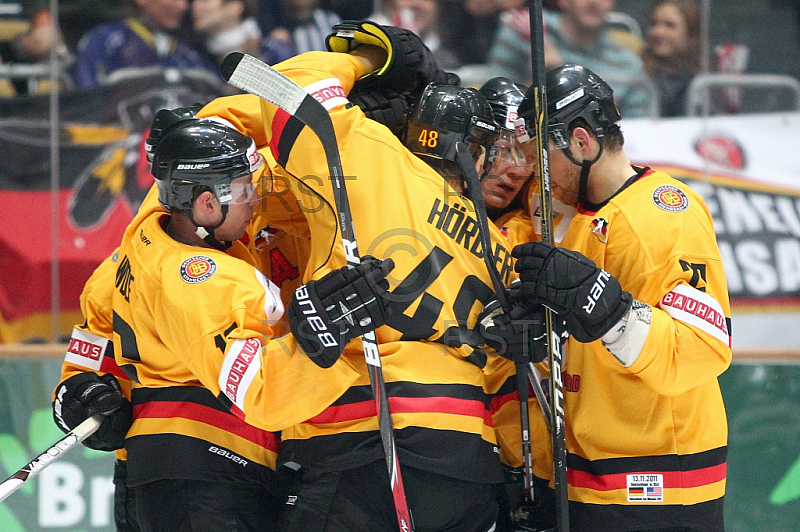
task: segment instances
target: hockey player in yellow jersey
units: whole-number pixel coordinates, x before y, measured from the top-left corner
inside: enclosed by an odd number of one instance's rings
[[[85,285],[81,297],[81,307],[84,321],[75,327],[64,359],[60,381],[54,391],[54,420],[66,433],[95,412],[107,414],[99,430],[84,443],[90,447],[106,451],[116,449],[114,511],[115,528],[121,532],[138,532],[139,528],[132,489],[126,489],[127,453],[122,446],[132,421],[130,408],[131,380],[118,366],[114,356],[112,337],[112,297],[119,255],[118,250],[100,264]],[[256,215],[242,240],[247,244],[259,270],[266,273],[281,290],[281,297],[287,306],[295,289],[300,283],[301,270],[305,267],[308,235],[301,227],[294,228],[294,234],[262,225]],[[160,110],[155,116],[146,145],[149,162],[164,129],[180,120],[193,117],[199,106]],[[155,212],[166,212],[158,201],[157,185],[153,185],[131,225],[138,226],[141,220]],[[109,413],[118,404],[122,407]]]
[[[500,130],[500,137],[494,147],[491,155],[494,164],[481,181],[482,188],[489,218],[507,235],[511,246],[535,239],[530,213],[530,183],[536,164],[536,155],[530,148],[530,144],[520,145],[516,140],[514,133],[514,122],[517,116],[517,110],[524,96],[522,87],[503,77],[497,77],[489,80],[481,86],[480,90],[492,107],[495,120]]]
[[[132,379],[133,422],[125,443],[128,454],[128,485],[135,491],[140,525],[146,530],[274,530],[282,498],[280,480],[274,471],[279,442],[276,435],[266,430],[287,421],[277,402],[269,402],[275,393],[293,399],[300,416],[312,415],[328,404],[331,386],[313,373],[324,371],[348,383],[348,370],[324,370],[304,356],[289,356],[281,350],[294,342],[283,338],[278,355],[262,362],[262,347],[272,339],[271,321],[284,314],[277,287],[255,269],[249,252],[239,240],[249,226],[258,197],[256,182],[266,167],[252,140],[220,122],[189,118],[167,127],[153,152],[152,172],[156,178],[159,202],[169,213],[157,212],[137,219],[122,241],[113,294],[115,355],[120,366]],[[373,294],[363,305],[350,304],[360,322],[336,337],[339,347],[364,328],[384,323],[383,300],[375,296],[390,265],[374,261],[345,274],[339,270],[305,287],[323,306],[344,296]],[[316,317],[334,331],[335,314],[320,310]],[[244,418],[263,424],[259,427],[245,423]],[[333,364],[341,348],[326,362]]]
[[[684,184],[657,170],[632,166],[623,151],[623,138],[611,88],[593,72],[578,65],[564,65],[547,73],[549,162],[553,196],[578,209],[559,248],[539,242],[520,245],[513,250],[525,304],[545,304],[565,320],[569,333],[563,377],[571,529],[586,531],[722,531],[726,471],[727,421],[717,378],[731,362],[729,304],[726,282],[711,217],[701,197]],[[518,110],[528,136],[534,134],[534,94],[529,92]]]
[[[496,520],[495,484],[502,481],[484,376],[485,354],[461,342],[461,334],[474,328],[480,308],[492,297],[492,283],[484,264],[471,202],[407,149],[388,129],[366,118],[359,108],[348,106],[345,97],[358,79],[396,75],[391,66],[380,68],[386,57],[372,60],[360,54],[373,47],[365,45],[349,53],[318,52],[301,54],[275,67],[317,97],[328,110],[336,132],[359,248],[379,258],[391,257],[397,266],[391,275],[393,311],[387,325],[376,330],[406,494],[417,530],[489,531]],[[362,368],[362,377],[326,411],[282,432],[281,460],[302,469],[302,484],[293,505],[288,508],[283,530],[397,530],[388,475],[379,438],[376,414],[360,342],[348,344],[343,359]],[[199,116],[221,116],[263,145],[268,145],[281,165],[311,229],[312,248],[306,278],[315,278],[345,264],[327,163],[313,133],[299,128],[286,113],[250,94],[217,99],[201,111]],[[475,115],[464,113],[464,128],[449,142],[467,141],[480,167],[493,142],[493,121],[489,110],[481,125],[470,121]],[[503,279],[510,281],[513,268],[503,236],[494,228],[491,234]],[[388,47],[398,45],[384,29],[367,24],[354,34],[357,40],[362,30],[383,34],[377,41]],[[354,44],[344,37],[332,47],[347,50]],[[407,50],[393,50],[393,57],[406,57]]]
[[[82,443],[87,446],[101,451],[114,451],[116,457],[114,473],[114,522],[116,530],[123,532],[139,532],[133,498],[126,485],[126,452],[123,448],[125,437],[132,421],[132,411],[130,401],[131,380],[116,364],[111,338],[112,332],[112,291],[119,253],[117,249],[99,265],[87,281],[81,294],[80,305],[84,322],[74,327],[61,368],[61,378],[53,393],[53,410],[55,423],[66,433],[95,413],[102,413],[105,417],[98,431]]]

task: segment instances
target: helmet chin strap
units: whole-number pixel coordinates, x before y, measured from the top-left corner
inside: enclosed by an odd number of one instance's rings
[[[576,165],[581,167],[581,171],[579,180],[578,199],[578,206],[590,204],[588,197],[588,179],[591,166],[599,159],[603,152],[604,143],[602,137],[598,137],[599,149],[597,156],[591,160],[586,160],[579,162],[575,159],[569,147],[564,148],[563,151],[569,160]]]
[[[195,234],[204,240],[211,247],[220,251],[225,251],[231,247],[232,242],[223,241],[217,240],[213,232],[225,222],[228,211],[228,204],[221,204],[222,219],[219,223],[213,226],[202,226],[195,221],[193,215],[190,214],[190,219],[196,227]]]

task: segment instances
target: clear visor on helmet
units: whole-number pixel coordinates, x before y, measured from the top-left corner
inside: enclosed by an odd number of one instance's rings
[[[267,193],[271,190],[271,186],[265,186],[263,177],[267,166],[263,156],[256,152],[255,154],[258,158],[257,162],[251,164],[252,173],[235,179],[228,183],[217,183],[215,186],[215,193],[217,198],[221,203],[229,205],[240,204],[248,204],[258,202]]]
[[[532,172],[536,166],[537,161],[536,150],[536,146],[533,140],[522,142],[517,138],[514,132],[503,129],[495,142],[491,148],[489,155],[490,169],[490,173],[499,173],[503,170],[509,167],[515,167],[528,169]]]

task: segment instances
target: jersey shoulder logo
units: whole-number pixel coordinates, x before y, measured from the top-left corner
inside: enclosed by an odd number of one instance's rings
[[[180,275],[183,280],[190,284],[196,284],[204,281],[211,277],[217,270],[217,266],[214,260],[206,256],[193,256],[183,261],[180,266]]]
[[[599,217],[592,220],[591,225],[591,230],[594,235],[598,238],[601,243],[607,243],[608,235],[608,222],[603,218]]]
[[[255,247],[257,251],[261,251],[261,250],[275,241],[282,232],[279,228],[268,225],[256,232],[255,239]]]
[[[653,201],[657,207],[668,212],[681,212],[686,210],[689,205],[689,200],[685,193],[677,187],[670,185],[662,185],[655,189],[652,196]]]

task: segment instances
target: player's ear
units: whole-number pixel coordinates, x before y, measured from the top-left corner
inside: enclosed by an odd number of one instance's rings
[[[199,194],[193,205],[193,210],[199,222],[199,217],[204,217],[212,215],[219,205],[214,194],[211,191],[207,190]]]
[[[573,140],[577,143],[577,148],[579,148],[580,152],[585,154],[586,151],[590,148],[593,135],[586,129],[582,127],[575,127],[572,132],[572,136]]]

